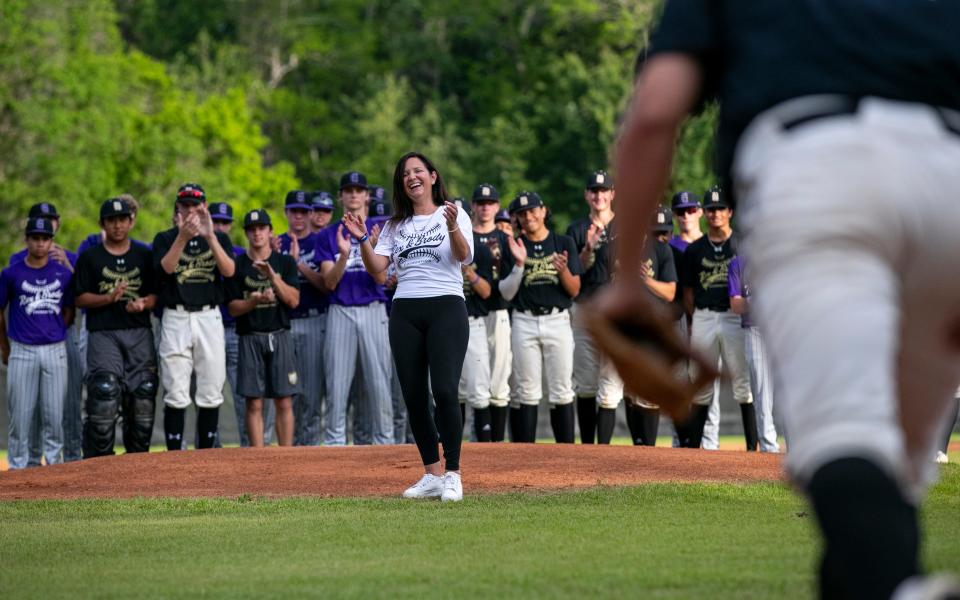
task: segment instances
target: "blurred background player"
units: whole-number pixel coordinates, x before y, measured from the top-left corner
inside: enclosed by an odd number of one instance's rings
[[[495,223],[497,229],[512,237],[514,234],[513,221],[507,209],[503,209],[496,212]]]
[[[212,448],[217,438],[219,409],[223,401],[222,391],[226,378],[226,365],[224,331],[219,305],[224,302],[223,281],[234,274],[233,245],[228,236],[215,230],[207,208],[205,192],[199,184],[189,183],[179,187],[176,199],[175,227],[157,234],[153,243],[154,267],[159,279],[159,300],[163,308],[158,356],[164,393],[164,428],[168,451],[182,449],[186,409],[191,403],[191,375],[196,375],[197,434],[199,448]]]
[[[310,214],[310,223],[309,225],[311,233],[317,233],[330,224],[335,207],[333,198],[327,191],[314,191],[311,196],[311,204],[312,210]]]
[[[509,241],[510,253],[501,266],[501,273],[510,273],[499,281],[500,291],[514,306],[512,330],[513,370],[518,390],[519,406],[511,408],[510,421],[512,441],[532,443],[536,441],[538,406],[544,396],[543,383],[546,379],[552,429],[557,443],[575,443],[574,393],[572,383],[574,345],[569,310],[579,291],[581,270],[576,246],[570,237],[552,232],[545,225],[547,209],[539,195],[534,192],[520,192],[510,204],[510,214],[516,217],[522,229],[521,237]]]
[[[574,352],[573,386],[577,397],[577,412],[582,443],[593,444],[598,419],[602,420],[604,429],[612,430],[615,419],[615,410],[622,396],[622,386],[617,385],[619,378],[615,380],[604,379],[604,387],[600,390],[601,359],[590,336],[577,316],[578,304],[587,300],[601,287],[610,281],[613,267],[610,243],[615,237],[613,202],[615,197],[614,183],[608,172],[599,170],[587,177],[583,197],[589,209],[588,216],[571,223],[565,234],[574,240],[583,271],[580,290],[571,309],[575,345]]]
[[[58,261],[50,259],[55,229],[49,218],[29,218],[25,229],[26,255],[0,272],[0,357],[7,366],[7,392],[10,414],[7,461],[10,469],[21,469],[29,466],[29,437],[33,422],[40,413],[42,454],[48,465],[62,462],[63,438],[63,408],[67,382],[68,368],[65,341],[73,318],[72,271]]]
[[[81,254],[76,266],[75,281],[76,306],[86,310],[87,348],[87,399],[83,435],[84,459],[114,454],[115,432],[118,415],[122,415],[124,449],[129,453],[149,451],[153,431],[158,380],[158,370],[150,314],[157,301],[152,252],[142,245],[134,244],[129,236],[133,223],[133,208],[120,197],[106,200],[100,208],[100,225],[105,234],[102,243],[89,247]]]
[[[287,232],[279,236],[279,254],[291,256],[296,263],[299,281],[299,303],[289,310],[293,343],[296,349],[297,369],[303,383],[294,400],[295,425],[294,444],[302,446],[318,446],[321,441],[323,399],[326,387],[323,356],[329,298],[319,268],[320,263],[316,247],[318,235],[310,232],[312,204],[308,202],[307,193],[300,190],[293,190],[286,194],[284,212],[287,222]]]

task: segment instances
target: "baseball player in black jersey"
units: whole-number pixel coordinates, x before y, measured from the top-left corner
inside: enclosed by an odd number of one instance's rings
[[[677,132],[689,113],[711,97],[719,100],[717,151],[719,175],[737,195],[739,223],[751,262],[752,308],[774,365],[790,442],[784,465],[794,483],[808,494],[824,539],[818,591],[823,598],[948,598],[960,595],[957,584],[921,574],[917,508],[938,468],[933,460],[960,376],[960,281],[943,273],[960,255],[960,210],[947,191],[960,188],[960,48],[960,2],[906,0],[767,0],[759,3],[724,0],[666,0],[617,148],[621,221],[645,223],[668,179]],[[638,282],[623,280],[597,306],[610,322],[643,312],[645,299],[634,294]],[[622,268],[639,264],[642,249],[632,239],[620,238],[618,254]],[[863,211],[863,198],[869,198],[871,210]],[[665,349],[673,342],[661,335]]]
[[[485,246],[492,253],[491,294],[485,301],[487,312],[485,320],[490,368],[490,406],[491,438],[495,443],[504,440],[511,391],[510,386],[512,363],[511,332],[509,304],[501,295],[497,284],[501,276],[500,267],[504,256],[509,255],[509,237],[513,234],[505,232],[497,226],[500,197],[496,188],[492,184],[484,183],[475,187],[472,197],[474,232],[477,236],[476,247]]]
[[[572,379],[574,342],[570,322],[569,308],[579,292],[581,267],[575,244],[568,236],[555,234],[545,226],[546,208],[539,195],[533,192],[520,192],[510,204],[510,213],[517,218],[522,231],[520,238],[509,240],[510,255],[502,261],[501,273],[510,273],[498,283],[502,296],[512,302],[514,310],[512,328],[513,368],[518,389],[519,406],[512,407],[510,416],[512,441],[535,443],[538,406],[543,395],[543,380],[547,382],[551,421],[555,439],[559,443],[573,443],[575,430]]]
[[[684,302],[687,313],[692,315],[691,345],[700,351],[707,360],[719,361],[722,356],[723,366],[730,374],[734,399],[740,404],[747,450],[755,452],[758,443],[756,417],[750,386],[749,371],[745,354],[745,338],[739,315],[731,311],[728,290],[728,267],[737,252],[737,241],[730,224],[733,212],[724,195],[714,188],[703,198],[703,205],[708,224],[708,232],[687,247],[684,253],[683,284]],[[705,386],[697,398],[688,439],[680,441],[684,447],[700,447],[710,405],[714,397],[714,385]]]
[[[244,218],[244,229],[248,242],[248,250],[236,259],[235,275],[226,282],[230,314],[235,317],[239,343],[239,363],[237,393],[246,399],[246,427],[251,447],[262,447],[264,443],[263,402],[273,397],[276,408],[277,439],[280,446],[293,445],[294,423],[292,396],[301,389],[289,310],[297,306],[300,299],[299,267],[294,257],[276,252],[271,248],[272,224],[269,214],[260,208],[249,212]]]
[[[581,264],[584,270],[581,280],[581,289],[571,310],[575,343],[574,358],[573,387],[577,397],[577,411],[582,443],[593,444],[596,428],[612,431],[615,421],[615,411],[622,397],[622,384],[612,368],[602,369],[603,362],[581,320],[577,316],[578,307],[610,280],[613,267],[610,242],[615,238],[614,212],[612,205],[615,195],[613,178],[606,171],[596,171],[587,178],[583,197],[589,208],[589,216],[572,223],[565,233],[574,240]]]
[[[655,214],[650,236],[646,248],[646,256],[641,268],[641,277],[649,292],[660,301],[666,304],[672,303],[677,293],[677,275],[675,267],[673,250],[668,244],[673,228],[670,209],[658,208]],[[627,392],[628,401],[625,403],[627,423],[634,445],[655,446],[659,427],[660,413],[658,404]],[[609,365],[609,361],[604,362]]]
[[[128,233],[133,225],[133,209],[124,199],[114,198],[103,203],[100,210],[100,224],[105,235],[102,243],[84,250],[77,262],[74,282],[76,306],[87,310],[87,393],[86,418],[83,429],[83,455],[87,458],[113,454],[116,421],[119,413],[123,416],[124,445],[127,452],[148,452],[153,429],[158,380],[156,359],[150,314],[156,302],[152,252],[144,246],[132,243]]]
[[[159,300],[163,308],[161,323],[161,338],[158,352],[164,393],[164,427],[168,451],[182,449],[186,409],[190,403],[190,379],[196,373],[196,391],[198,446],[202,448],[212,447],[217,436],[219,408],[223,401],[222,390],[226,379],[224,330],[218,306],[224,300],[223,279],[233,276],[235,268],[233,246],[228,236],[214,230],[203,187],[189,182],[179,188],[176,200],[175,227],[157,234],[152,245],[155,270],[158,274],[160,289]]]

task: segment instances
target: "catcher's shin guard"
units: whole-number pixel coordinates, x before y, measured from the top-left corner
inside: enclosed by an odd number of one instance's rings
[[[615,427],[616,413],[615,409],[601,407],[598,411],[597,416],[597,443],[606,445],[610,444]]]
[[[597,405],[595,397],[582,397],[578,396],[576,399],[577,411],[581,440],[582,444],[594,444],[597,415]]]
[[[156,375],[149,379],[140,383],[133,391],[125,397],[125,403],[123,420],[124,442],[126,453],[149,452],[154,423],[155,405],[158,383]]]
[[[84,458],[89,458],[114,454],[115,430],[116,423],[122,397],[122,387],[120,381],[114,374],[99,372],[92,375],[87,385],[87,417],[84,423],[82,435],[83,441],[83,452]]]

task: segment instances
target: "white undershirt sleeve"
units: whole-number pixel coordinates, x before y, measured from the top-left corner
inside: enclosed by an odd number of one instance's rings
[[[510,302],[515,297],[519,290],[522,280],[523,268],[514,265],[509,275],[498,282],[498,287],[503,298]]]

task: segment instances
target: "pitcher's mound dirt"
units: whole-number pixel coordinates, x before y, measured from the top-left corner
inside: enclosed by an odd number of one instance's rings
[[[380,447],[227,449],[139,454],[99,458],[55,466],[0,473],[0,500],[156,497],[234,497],[246,494],[263,497],[315,496],[328,497],[397,496],[422,475],[422,466],[414,445]],[[778,480],[781,476],[781,456],[737,451],[712,451],[621,446],[594,446],[539,444],[463,444],[463,482],[467,494],[583,488],[598,485],[626,485],[650,482],[746,482]]]

